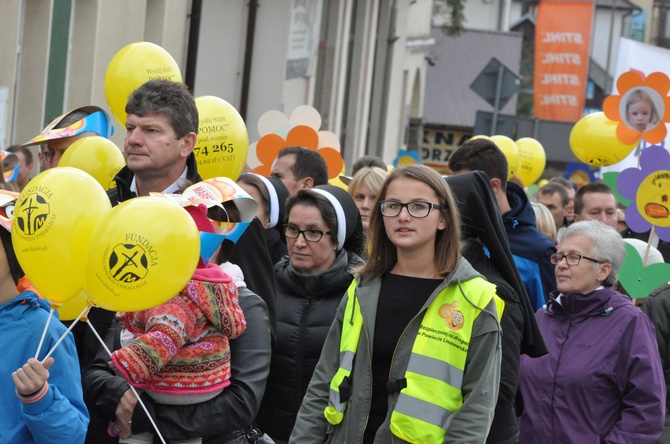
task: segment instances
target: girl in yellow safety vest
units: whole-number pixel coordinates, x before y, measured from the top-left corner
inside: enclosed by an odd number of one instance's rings
[[[370,258],[350,287],[339,308],[303,402],[289,442],[301,443],[439,443],[485,443],[497,400],[501,358],[499,317],[505,305],[495,294],[495,286],[484,280],[461,255],[460,223],[457,208],[448,186],[438,173],[420,164],[393,170],[384,184],[371,216],[368,234]]]

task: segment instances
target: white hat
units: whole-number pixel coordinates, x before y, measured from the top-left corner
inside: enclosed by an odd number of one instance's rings
[[[637,251],[642,261],[644,266],[645,266],[657,263],[663,263],[664,259],[662,255],[657,248],[654,247],[641,240],[633,238],[624,238],[623,241],[634,247]],[[644,259],[646,254],[647,255],[646,262]],[[647,248],[649,248],[648,254],[647,252]]]

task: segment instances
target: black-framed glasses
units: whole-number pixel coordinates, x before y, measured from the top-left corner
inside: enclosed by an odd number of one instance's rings
[[[393,217],[397,216],[401,213],[402,209],[406,207],[409,215],[415,218],[424,218],[428,216],[432,208],[441,209],[440,205],[421,200],[416,200],[404,203],[396,200],[384,200],[380,202],[380,209],[383,216],[388,217]]]
[[[318,242],[322,239],[323,235],[332,233],[329,231],[324,231],[313,229],[301,230],[295,226],[286,224],[284,227],[284,233],[287,238],[298,238],[301,233],[305,240],[309,242]]]
[[[552,264],[557,264],[561,262],[565,257],[567,265],[572,266],[578,266],[582,258],[598,264],[603,264],[604,262],[593,258],[578,254],[574,253],[567,254],[559,253],[554,253],[550,255],[550,260]]]

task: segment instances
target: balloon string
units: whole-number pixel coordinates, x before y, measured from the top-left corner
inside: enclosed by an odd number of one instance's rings
[[[39,342],[38,345],[34,358],[37,359],[40,352],[50,324],[51,319],[52,319],[55,308],[52,306],[50,309],[49,315],[46,322]]]
[[[147,416],[155,431],[158,436],[163,444],[167,444],[160,432],[158,427],[153,418],[150,414],[146,406],[139,395],[136,390],[133,386],[129,384],[129,386],[133,394],[135,395],[138,402]],[[111,358],[112,353],[98,333],[90,322],[87,322],[90,328],[99,342],[110,357]]]
[[[87,314],[91,307],[87,305],[82,311],[77,318],[73,321],[69,327],[63,334],[44,358],[41,362],[43,363],[56,349],[67,336],[71,331],[80,319]]]

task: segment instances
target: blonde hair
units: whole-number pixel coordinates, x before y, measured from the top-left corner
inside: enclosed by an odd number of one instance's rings
[[[649,124],[656,124],[660,121],[660,117],[655,104],[652,99],[649,93],[641,89],[636,89],[631,92],[626,100],[625,117],[629,124],[631,123],[628,117],[629,111],[630,106],[634,104],[642,101],[648,103],[650,106],[651,114]]]
[[[386,179],[389,173],[381,168],[375,167],[363,167],[354,174],[353,178],[348,187],[348,191],[351,196],[355,198],[356,189],[362,184],[366,186],[370,191],[378,195],[381,190]]]
[[[536,225],[538,230],[544,234],[555,244],[556,242],[557,231],[555,222],[553,217],[550,211],[544,204],[537,202],[531,202],[532,207],[534,211],[536,219]]]

